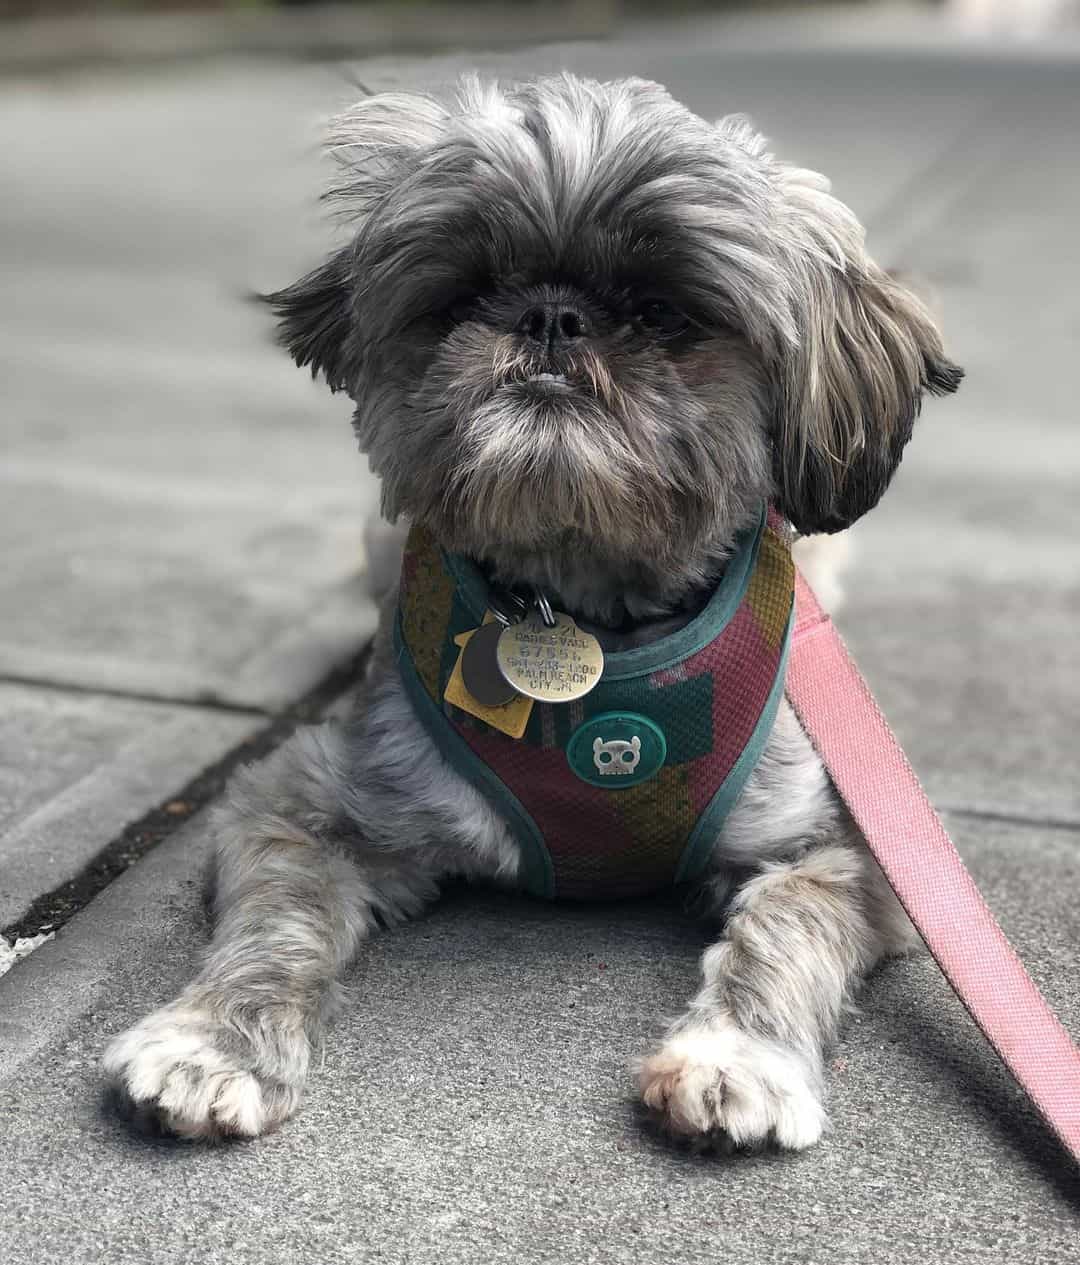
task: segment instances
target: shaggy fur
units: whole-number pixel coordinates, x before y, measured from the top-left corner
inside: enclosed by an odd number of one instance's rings
[[[634,80],[603,84],[565,76],[509,87],[467,79],[448,101],[405,93],[366,98],[337,122],[330,145],[341,171],[329,197],[352,231],[350,243],[308,276],[269,298],[289,353],[355,402],[355,433],[382,481],[385,516],[425,523],[445,547],[471,554],[493,579],[517,587],[535,584],[615,650],[650,640],[685,622],[709,596],[739,535],[768,498],[803,532],[839,531],[877,503],[901,457],[924,391],[953,391],[960,380],[924,307],[866,256],[861,228],[818,175],[779,164],[744,119],[705,123],[655,85]],[[348,724],[300,733],[267,761],[238,775],[216,817],[216,931],[201,972],[179,998],[112,1042],[105,1065],[131,1106],[183,1137],[253,1136],[277,1126],[297,1108],[313,1038],[334,1005],[340,972],[373,926],[417,914],[451,874],[516,882],[518,844],[491,804],[444,763],[405,697],[388,645],[393,566],[377,566],[373,580],[387,605],[362,698]],[[672,1133],[799,1149],[815,1141],[824,1126],[822,1057],[860,981],[878,959],[907,945],[911,932],[788,706],[782,706],[763,757],[714,843],[703,903],[728,915],[723,936],[704,956],[702,990],[638,1073],[643,1099]]]

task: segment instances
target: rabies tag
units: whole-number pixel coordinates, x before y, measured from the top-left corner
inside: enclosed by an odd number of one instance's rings
[[[466,689],[473,699],[485,706],[496,707],[503,706],[518,697],[518,692],[506,681],[498,667],[496,649],[503,625],[494,620],[486,623],[473,633],[463,648],[461,658],[462,677]]]
[[[555,703],[573,701],[589,693],[599,682],[603,671],[604,659],[602,648],[595,637],[579,629],[570,616],[561,612],[554,612],[555,625],[548,628],[538,614],[532,614],[523,621],[502,630],[497,647],[498,665],[504,677],[520,694],[539,701]]]
[[[455,643],[461,650],[447,685],[444,695],[444,700],[510,737],[518,739],[524,734],[533,705],[532,699],[514,691],[511,700],[501,705],[493,706],[487,705],[474,697],[466,687],[463,672],[463,663],[470,641],[480,630],[472,630],[454,638]],[[489,614],[485,618],[484,628],[489,627],[494,617]],[[504,691],[510,689],[509,685],[504,685]]]

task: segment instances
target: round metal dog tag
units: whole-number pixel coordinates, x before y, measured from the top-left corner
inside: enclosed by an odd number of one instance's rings
[[[461,670],[463,683],[469,694],[478,702],[487,707],[498,707],[510,702],[519,694],[501,673],[495,653],[504,627],[500,622],[494,621],[483,625],[472,634],[462,653]]]
[[[604,659],[602,648],[595,637],[579,629],[570,616],[554,611],[555,624],[548,628],[539,613],[533,613],[527,619],[502,630],[497,646],[497,662],[503,677],[517,692],[542,702],[569,702],[587,695],[599,682],[603,671]]]

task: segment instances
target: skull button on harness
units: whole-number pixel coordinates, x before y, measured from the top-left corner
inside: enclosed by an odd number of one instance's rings
[[[575,774],[590,785],[612,790],[628,789],[647,781],[658,773],[666,760],[667,746],[663,732],[657,724],[645,716],[630,712],[607,712],[586,720],[571,736],[566,749],[568,763]]]

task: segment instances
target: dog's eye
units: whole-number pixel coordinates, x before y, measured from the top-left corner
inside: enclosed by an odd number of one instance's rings
[[[685,331],[689,324],[688,319],[676,307],[661,299],[651,298],[637,305],[634,317],[641,326],[668,337],[673,337]]]

